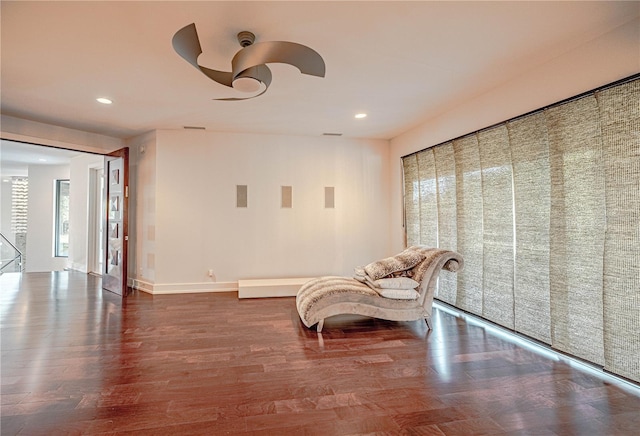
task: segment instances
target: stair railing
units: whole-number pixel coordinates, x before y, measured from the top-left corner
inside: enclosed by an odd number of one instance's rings
[[[0,274],[5,272],[9,272],[8,267],[12,265],[14,266],[13,272],[17,272],[15,268],[17,265],[17,271],[22,273],[23,269],[23,253],[10,241],[0,231],[0,251],[1,255],[0,262]],[[5,257],[5,251],[7,251],[5,248],[9,249],[9,254]]]

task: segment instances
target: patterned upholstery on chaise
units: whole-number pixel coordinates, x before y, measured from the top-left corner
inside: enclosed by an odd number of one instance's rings
[[[322,330],[325,318],[340,314],[354,314],[395,321],[409,321],[424,319],[431,330],[431,320],[432,306],[438,275],[442,269],[452,272],[460,271],[463,266],[462,256],[456,252],[423,246],[413,246],[395,256],[370,264],[363,268],[356,269],[356,278],[329,276],[316,278],[304,284],[300,289],[296,298],[296,306],[301,319],[305,326],[310,327],[316,324],[318,333]],[[402,275],[410,277],[419,283],[417,299],[396,299],[382,297],[373,284],[378,278]],[[365,281],[358,275],[366,272],[367,276]]]

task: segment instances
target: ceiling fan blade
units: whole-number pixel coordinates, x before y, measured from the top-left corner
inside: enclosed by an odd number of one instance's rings
[[[198,64],[197,60],[202,51],[196,28],[195,23],[186,26],[175,33],[172,40],[172,44],[175,51],[184,59],[198,69],[209,78],[223,85],[232,87],[232,76],[231,72],[218,71],[204,67]]]
[[[267,88],[265,88],[262,92],[256,95],[244,98],[225,98],[215,99],[213,100],[222,101],[238,101],[250,99],[263,95],[267,90]]]
[[[301,73],[321,77],[325,77],[325,63],[321,56],[314,50],[306,46],[295,43],[283,41],[273,41],[269,42],[263,42],[250,45],[240,50],[234,57],[232,61],[232,69],[234,78],[242,72],[252,67],[268,63],[285,63],[297,67]]]
[[[195,23],[192,23],[177,31],[172,38],[172,44],[175,51],[184,59],[195,67],[199,68],[197,61],[198,56],[202,53],[202,51],[195,25]]]
[[[220,71],[211,69],[198,65],[198,67],[206,76],[219,83],[232,88],[232,73],[228,72]]]

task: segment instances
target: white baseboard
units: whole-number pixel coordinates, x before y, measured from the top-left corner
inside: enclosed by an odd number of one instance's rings
[[[214,282],[192,283],[152,283],[141,280],[129,278],[129,286],[140,291],[155,295],[170,294],[197,293],[222,292],[232,292],[238,290],[238,282]]]
[[[284,278],[282,279],[270,279],[238,280],[238,298],[258,298],[281,297],[295,297],[302,285],[312,278]]]
[[[86,264],[76,263],[77,262],[72,262],[68,264],[67,269],[71,269],[72,270],[81,272],[86,273],[88,273],[88,270]]]

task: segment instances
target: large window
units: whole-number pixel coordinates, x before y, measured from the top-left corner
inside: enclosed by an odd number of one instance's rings
[[[56,180],[55,191],[55,242],[54,255],[57,257],[68,257],[69,237],[69,194],[70,180]]]
[[[640,169],[640,79],[636,76],[630,80],[427,149],[403,158],[405,219],[408,245],[422,244],[459,251],[464,259],[464,269],[453,278],[441,276],[436,298],[548,344],[554,348],[600,365],[609,371],[640,382]]]

